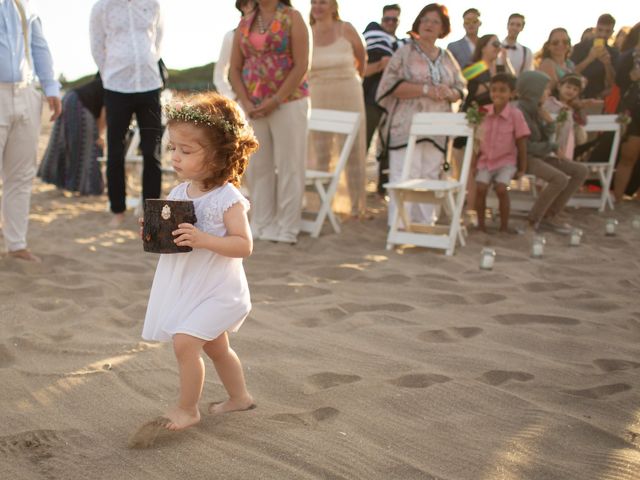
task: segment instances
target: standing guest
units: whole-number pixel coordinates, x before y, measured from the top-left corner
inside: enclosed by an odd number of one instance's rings
[[[622,48],[625,40],[631,29],[631,26],[625,26],[620,28],[614,37],[613,44],[612,46],[617,49],[622,54]]]
[[[527,173],[548,182],[538,196],[528,216],[529,225],[536,230],[542,228],[564,234],[570,233],[572,226],[560,220],[560,215],[570,198],[582,185],[588,173],[588,168],[580,163],[557,156],[558,144],[551,139],[556,127],[551,115],[542,107],[550,94],[550,77],[541,71],[529,71],[521,74],[517,81],[518,107],[522,112],[531,133],[527,142]]]
[[[508,30],[507,36],[503,41],[503,46],[506,50],[507,54],[516,76],[525,71],[533,70],[533,54],[529,48],[520,44],[517,40],[525,25],[525,16],[519,13],[514,13],[509,16],[507,28]]]
[[[104,150],[104,134],[106,123],[104,104],[104,90],[99,74],[92,81],[68,91],[62,101],[62,114],[54,123],[46,151],[38,169],[38,175],[44,182],[54,184],[59,188],[84,195],[101,195],[104,187],[103,177],[97,160]]]
[[[305,160],[307,152],[307,132],[309,108],[309,91],[306,77],[309,61],[309,32],[300,13],[291,6],[290,0],[258,0],[255,11],[242,19],[235,35],[231,58],[230,81],[239,102],[250,119],[261,147],[253,157],[247,172],[247,183],[254,208],[251,224],[253,236],[260,239],[292,244],[296,243],[300,227],[305,178]]]
[[[311,95],[311,102],[314,108],[319,108],[359,112],[363,121],[365,113],[361,78],[364,74],[366,63],[366,50],[363,40],[351,24],[340,19],[337,0],[311,0],[310,26],[313,37],[313,49],[311,67],[309,71],[309,83]],[[355,218],[361,218],[365,215],[366,199],[366,175],[365,124],[362,120],[359,132],[346,165],[346,174],[348,193],[346,213]],[[314,133],[311,137],[311,158],[316,159],[313,168],[326,171],[331,163],[336,161],[339,154],[337,135]],[[337,200],[338,211],[345,210],[340,208],[344,195],[340,191]]]
[[[575,65],[574,71],[586,77],[587,83],[583,93],[583,98],[604,98],[609,92],[614,83],[615,75],[615,67],[619,54],[618,48],[609,46],[608,42],[614,31],[615,19],[609,14],[603,14],[598,19],[595,29],[595,38],[582,41],[573,48],[571,59]]]
[[[488,112],[482,123],[478,152],[474,155],[472,169],[476,174],[476,196],[475,203],[479,230],[485,231],[485,219],[486,197],[489,188],[492,183],[499,201],[500,221],[500,232],[509,233],[508,223],[510,214],[510,203],[508,187],[512,178],[520,178],[526,173],[527,160],[526,139],[530,131],[521,111],[509,103],[515,89],[515,77],[509,74],[499,73],[490,78],[490,94],[492,105],[488,105]]]
[[[555,89],[559,80],[565,75],[575,71],[575,66],[572,60],[569,59],[569,54],[571,50],[571,42],[567,30],[563,28],[554,28],[551,32],[541,51],[536,54],[536,58],[539,63],[537,69],[545,73],[550,79],[549,87],[552,92]]]
[[[228,78],[229,72],[231,54],[235,29],[227,32],[224,37],[220,51],[218,61],[214,64],[213,80],[216,91],[230,98],[235,100],[237,97],[232,88]],[[236,0],[235,6],[240,12],[242,17],[250,13],[255,7],[255,0]]]
[[[632,173],[640,155],[640,23],[638,23],[630,31],[622,46],[622,54],[619,60],[616,75],[616,83],[619,87],[621,93],[620,110],[628,112],[632,120],[627,127],[620,151],[620,160],[616,168],[614,183],[614,193],[616,201],[621,202],[629,184]],[[633,190],[627,193],[634,194]]]
[[[389,181],[400,181],[413,115],[420,112],[451,112],[453,103],[462,99],[466,93],[465,84],[458,65],[450,52],[435,46],[436,40],[443,38],[450,32],[450,21],[446,7],[439,4],[429,4],[422,9],[414,21],[410,32],[412,39],[395,52],[385,70],[377,92],[378,102],[385,111],[381,127],[381,133],[389,153]],[[444,157],[446,139],[442,137],[425,138],[418,139],[411,165],[410,178],[425,178],[438,179]],[[436,219],[436,208],[432,205],[414,205],[408,204],[409,218],[419,223],[434,223]],[[391,199],[389,206],[389,220],[394,216],[395,202]]]
[[[113,214],[111,225],[116,226],[123,222],[126,207],[125,170],[125,139],[134,112],[139,126],[143,159],[142,199],[161,197],[161,175],[159,148],[162,132],[160,98],[162,80],[158,64],[163,31],[159,0],[139,0],[135,2],[118,0],[99,0],[91,10],[90,27],[91,51],[100,73],[105,91],[104,103],[106,108],[108,153],[107,160],[107,182],[110,207]]]
[[[585,29],[581,35],[580,40],[580,42],[588,40],[591,40],[595,38],[595,33],[593,27],[589,27]]]
[[[462,69],[468,66],[471,62],[472,57],[475,50],[478,39],[478,32],[481,25],[480,16],[480,12],[475,8],[470,8],[463,13],[463,24],[466,34],[464,37],[457,41],[450,43],[447,48],[453,55]]]
[[[363,34],[366,43],[368,60],[365,71],[363,84],[366,115],[366,150],[368,151],[374,134],[379,124],[383,112],[376,102],[376,94],[383,72],[391,57],[397,48],[397,38],[395,33],[399,24],[401,10],[398,4],[384,5],[381,23],[371,22],[366,28]],[[382,194],[385,190],[382,186],[388,179],[388,162],[386,158],[379,158],[378,192]]]
[[[470,65],[461,71],[468,83],[468,94],[463,105],[462,109],[466,111],[472,102],[477,102],[480,106],[492,103],[489,92],[490,88],[490,80],[496,73],[507,73],[514,76],[513,69],[508,59],[506,52],[496,35],[490,34],[483,36],[479,39]]]
[[[36,89],[34,83],[37,76],[44,91],[51,113],[50,121],[56,120],[61,112],[60,87],[54,76],[51,54],[43,34],[40,20],[26,0],[0,0],[0,172],[3,184],[1,212],[2,228],[5,245],[10,256],[27,261],[41,261],[27,249],[27,234],[32,182],[36,172],[37,152],[42,104],[42,96]]]

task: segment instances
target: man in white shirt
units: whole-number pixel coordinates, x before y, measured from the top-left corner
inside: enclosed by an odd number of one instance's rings
[[[143,162],[142,198],[159,198],[161,193],[161,172],[159,156],[159,145],[162,132],[160,97],[162,81],[158,64],[163,31],[159,0],[99,0],[92,9],[90,23],[91,51],[101,75],[105,91],[105,103],[107,118],[107,141],[108,145],[107,180],[110,207],[114,216],[111,225],[118,225],[123,222],[126,208],[124,141],[133,114],[135,113],[140,133]]]
[[[40,19],[32,10],[28,0],[0,0],[0,173],[2,180],[2,198],[1,213],[4,242],[11,257],[34,262],[41,260],[27,249],[27,234],[32,182],[36,173],[37,153],[42,105],[42,95],[35,87],[35,77],[37,77],[48,101],[52,122],[61,114],[60,86],[55,78],[51,54],[43,34]]]
[[[503,40],[503,47],[507,52],[509,59],[516,75],[517,76],[526,71],[533,70],[533,55],[530,49],[517,42],[517,39],[520,33],[524,28],[525,24],[525,18],[522,14],[514,13],[509,16],[507,25],[508,31],[507,37]]]
[[[457,61],[461,69],[471,64],[471,60],[478,40],[479,27],[481,26],[480,13],[476,8],[470,8],[463,13],[463,24],[466,34],[463,38],[457,41],[450,43],[447,48]]]

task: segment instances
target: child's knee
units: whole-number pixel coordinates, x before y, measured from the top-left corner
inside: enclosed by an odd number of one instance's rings
[[[507,185],[501,183],[497,183],[494,188],[497,196],[499,197],[503,197],[508,195],[508,190]]]
[[[173,338],[173,349],[177,359],[184,358],[195,355],[199,355],[201,347],[202,347],[203,341],[195,337],[185,334],[176,334]]]

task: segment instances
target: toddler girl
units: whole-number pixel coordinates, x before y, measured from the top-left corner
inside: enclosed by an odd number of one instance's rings
[[[201,354],[202,349],[212,361],[229,397],[225,402],[209,404],[208,411],[215,414],[249,409],[255,406],[246,386],[241,364],[235,352],[230,348],[227,331],[237,332],[251,308],[248,286],[241,259],[251,254],[253,243],[247,217],[249,204],[237,188],[248,163],[248,157],[258,146],[252,130],[235,102],[215,93],[208,93],[192,97],[185,102],[166,107],[173,166],[179,177],[186,180],[171,191],[168,200],[193,200],[197,219],[196,224],[182,223],[173,233],[176,245],[193,247],[192,252],[161,255],[153,282],[142,334],[145,340],[172,341],[179,368],[180,390],[178,402],[162,416],[142,428],[130,441],[131,447],[152,442],[160,429],[181,430],[198,423],[200,419],[198,404],[203,389],[205,369]],[[151,439],[148,434],[150,430],[154,432]]]

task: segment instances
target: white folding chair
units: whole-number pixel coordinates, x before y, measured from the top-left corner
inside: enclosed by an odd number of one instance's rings
[[[387,240],[387,249],[391,249],[393,245],[408,244],[445,250],[447,255],[453,255],[457,239],[463,247],[465,242],[461,218],[466,192],[466,186],[470,168],[474,141],[474,131],[462,113],[419,113],[414,115],[411,125],[409,139],[401,176],[401,180],[384,185],[394,198],[397,206],[393,214]],[[426,136],[450,136],[447,151],[451,155],[453,137],[467,137],[459,178],[439,180],[425,179],[408,179],[417,139]],[[450,225],[428,225],[411,223],[405,207],[405,202],[442,204],[450,220]],[[404,230],[399,229],[400,219],[404,226]]]
[[[311,109],[308,127],[309,131],[332,133],[346,135],[336,166],[332,171],[306,170],[305,177],[305,186],[313,186],[320,199],[320,207],[318,212],[312,212],[315,216],[312,220],[302,219],[301,230],[310,233],[311,237],[318,237],[325,221],[328,217],[335,232],[340,233],[340,225],[333,212],[331,207],[341,175],[353,147],[362,120],[360,113],[322,109]]]
[[[614,132],[614,135],[609,156],[608,161],[604,162],[587,162],[582,163],[589,168],[591,174],[597,177],[600,181],[602,189],[600,195],[578,194],[571,197],[568,206],[592,208],[598,208],[602,213],[608,204],[613,211],[614,207],[610,192],[610,189],[621,139],[621,126],[617,119],[617,115],[599,115],[587,115],[587,123],[584,127],[585,131],[590,132]]]

